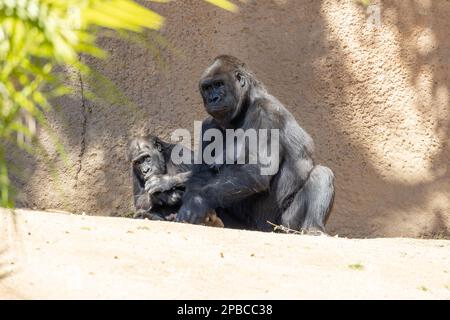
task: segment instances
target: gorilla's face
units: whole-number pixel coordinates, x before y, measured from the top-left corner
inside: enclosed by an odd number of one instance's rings
[[[130,146],[130,154],[129,156],[135,171],[138,175],[140,177],[144,180],[150,176],[156,174],[163,174],[165,171],[165,166],[164,157],[162,153],[162,147],[160,143],[152,137],[148,137],[144,138],[138,138],[133,141]]]
[[[136,160],[134,164],[136,169],[140,172],[143,177],[145,177],[152,173],[153,167],[152,160],[151,156],[147,155],[146,155]]]
[[[219,60],[206,70],[200,81],[199,85],[205,108],[208,113],[216,119],[222,122],[230,121],[236,114],[238,112],[239,106],[246,92],[246,82],[241,73],[235,70],[230,70],[221,64]]]

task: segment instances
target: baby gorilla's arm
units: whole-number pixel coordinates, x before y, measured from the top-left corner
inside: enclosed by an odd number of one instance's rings
[[[173,175],[155,175],[146,180],[145,185],[145,189],[149,194],[153,194],[157,192],[164,192],[172,189],[177,187],[184,186],[186,182],[191,175],[191,171],[187,172],[184,172]]]
[[[161,192],[157,192],[152,194],[151,197],[154,202],[159,205],[165,205],[174,206],[180,204],[183,195],[183,191],[178,189],[174,189],[172,190]]]

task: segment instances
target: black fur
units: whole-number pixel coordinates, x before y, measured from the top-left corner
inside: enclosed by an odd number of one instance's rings
[[[323,232],[334,200],[334,174],[329,168],[315,164],[313,158],[314,148],[312,139],[299,125],[293,116],[276,98],[269,94],[263,85],[237,58],[229,56],[218,56],[202,76],[199,85],[206,111],[212,116],[203,122],[202,131],[212,128],[225,132],[226,129],[279,129],[280,150],[279,169],[274,175],[260,175],[261,164],[227,164],[215,166],[204,164],[194,166],[193,175],[187,183],[182,205],[177,216],[177,221],[200,223],[209,210],[214,209],[227,227],[243,228],[256,230],[269,231],[273,228],[267,221],[295,230],[316,231]],[[203,151],[207,143],[201,143]]]
[[[134,203],[136,211],[135,218],[148,218],[154,220],[165,220],[171,215],[176,213],[180,207],[182,198],[184,191],[184,182],[192,167],[188,164],[174,164],[171,160],[171,152],[175,145],[167,143],[152,135],[135,138],[130,142],[128,156],[131,166],[133,185]],[[157,191],[151,186],[151,181],[155,181]],[[142,166],[151,168],[149,172],[142,170]],[[191,152],[187,148],[185,152]]]

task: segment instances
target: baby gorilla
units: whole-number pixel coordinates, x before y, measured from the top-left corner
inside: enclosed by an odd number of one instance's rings
[[[176,214],[181,206],[186,182],[191,175],[191,164],[175,164],[171,159],[171,152],[176,145],[165,142],[153,135],[146,135],[148,136],[135,138],[130,142],[128,157],[131,165],[133,184],[134,203],[136,211],[134,218],[146,218],[152,220],[165,220],[170,221],[175,220]],[[223,223],[217,216],[213,210],[205,219],[204,224],[210,226],[223,227]],[[183,147],[183,152],[191,152],[191,150]]]

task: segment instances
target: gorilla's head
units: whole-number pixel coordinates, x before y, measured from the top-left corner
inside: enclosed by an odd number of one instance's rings
[[[244,64],[238,59],[232,56],[223,55],[215,58],[212,64],[206,69],[201,78],[199,83],[199,87],[203,100],[206,111],[217,120],[221,123],[227,123],[231,121],[238,115],[248,98],[250,91],[254,84],[252,74],[246,68]]]
[[[128,156],[133,168],[134,172],[143,180],[154,174],[162,174],[166,172],[164,157],[162,148],[163,148],[162,142],[156,137],[152,135],[135,138],[130,142]]]

